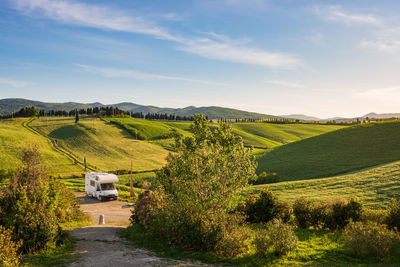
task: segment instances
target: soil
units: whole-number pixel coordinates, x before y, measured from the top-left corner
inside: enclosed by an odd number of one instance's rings
[[[94,266],[98,267],[105,266],[176,266],[199,266],[204,264],[197,262],[191,262],[160,258],[146,250],[133,247],[126,240],[122,239],[118,236],[118,231],[129,225],[129,218],[131,214],[131,204],[119,201],[106,201],[102,202],[96,199],[86,197],[84,193],[76,193],[77,198],[80,203],[82,210],[91,215],[94,225],[75,229],[70,232],[72,236],[78,239],[76,249],[81,256],[79,261],[70,265],[71,267],[84,266]],[[104,215],[106,224],[98,226],[100,213]]]

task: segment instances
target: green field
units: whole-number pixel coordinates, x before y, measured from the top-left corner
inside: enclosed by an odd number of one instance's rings
[[[81,173],[84,170],[79,166],[74,164],[73,161],[53,149],[49,141],[25,128],[22,124],[28,120],[26,119],[16,119],[12,120],[8,119],[9,120],[0,120],[0,170],[15,170],[21,163],[19,159],[22,149],[30,145],[35,144],[38,146],[41,154],[41,160],[44,165],[46,165],[47,172],[52,175],[77,174]]]
[[[249,146],[264,147],[271,148],[310,137],[322,134],[342,128],[345,126],[308,124],[284,124],[262,123],[232,123],[233,133],[242,137],[245,145]],[[147,140],[155,140],[168,139],[172,132],[174,131],[185,136],[191,136],[190,129],[191,122],[152,121],[139,119],[123,118],[108,118],[105,120],[117,122],[122,125],[127,129],[131,131],[132,135],[136,137],[136,132],[137,130],[139,140],[141,137]],[[212,122],[210,127],[214,128],[218,125]]]
[[[400,160],[396,162],[345,175],[337,176],[326,178],[307,180],[283,182],[278,183],[252,186],[246,191],[246,195],[251,194],[258,194],[263,189],[269,189],[278,195],[280,199],[292,203],[296,199],[302,196],[306,197],[312,200],[322,201],[330,199],[335,199],[341,197],[347,199],[354,197],[358,197],[362,201],[368,206],[375,208],[381,208],[386,206],[393,197],[400,197],[400,185],[399,181],[400,175]]]
[[[31,124],[31,126],[43,133],[56,140],[57,144],[74,155],[82,161],[85,156],[89,165],[93,166],[97,169],[104,171],[111,171],[121,169],[129,169],[131,160],[133,160],[133,167],[135,171],[151,170],[160,168],[165,162],[168,151],[157,145],[144,141],[137,140],[129,133],[124,129],[108,122],[95,118],[81,118],[78,124],[74,124],[74,118],[58,118],[55,117],[35,119]]]
[[[352,126],[328,133],[278,147],[258,157],[259,166],[258,171],[276,172],[281,177],[285,180],[297,180],[327,177],[395,161],[400,159],[400,121],[393,121],[389,122],[377,122]]]

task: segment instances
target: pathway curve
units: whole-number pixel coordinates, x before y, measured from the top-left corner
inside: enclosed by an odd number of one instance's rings
[[[162,258],[156,256],[147,250],[135,248],[126,241],[118,236],[118,231],[128,226],[130,214],[130,205],[124,202],[116,201],[111,201],[101,202],[93,198],[86,197],[84,193],[77,192],[76,194],[81,206],[82,210],[91,215],[95,225],[76,229],[70,232],[72,236],[78,239],[76,249],[81,256],[80,261],[70,264],[70,267],[91,266],[101,267],[102,266],[159,266],[200,266],[204,264],[198,262],[188,262]],[[106,225],[97,225],[100,213],[105,215]]]

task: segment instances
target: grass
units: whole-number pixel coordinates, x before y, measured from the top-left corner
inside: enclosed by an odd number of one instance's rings
[[[243,137],[245,145],[251,145],[271,148],[303,139],[315,136],[343,128],[346,126],[328,125],[306,124],[285,124],[263,123],[234,123],[232,125],[235,133]]]
[[[81,167],[74,164],[74,162],[53,149],[51,145],[47,140],[24,127],[21,125],[28,120],[26,119],[19,118],[14,120],[8,119],[4,120],[0,120],[0,170],[14,170],[22,163],[19,159],[22,153],[22,149],[30,145],[36,144],[39,148],[41,155],[42,164],[46,166],[47,172],[52,175],[56,175],[77,174],[83,171]]]
[[[392,121],[388,122],[376,122],[348,127],[278,147],[259,156],[258,159],[259,164],[258,171],[276,172],[281,177],[285,180],[296,180],[327,177],[395,161],[400,159],[400,121]]]
[[[21,262],[21,266],[33,266],[37,267],[54,266],[66,266],[73,262],[75,262],[79,259],[79,255],[75,251],[76,240],[67,233],[63,241],[59,246],[43,250],[37,253],[32,255],[28,255],[23,257]]]
[[[297,250],[279,258],[271,254],[264,257],[259,257],[255,256],[255,248],[251,246],[247,252],[234,258],[228,258],[209,252],[189,251],[168,242],[151,234],[140,225],[134,224],[123,230],[120,234],[131,242],[136,247],[144,248],[155,252],[158,256],[184,260],[192,260],[210,264],[241,266],[297,266],[301,265],[324,266],[354,266],[352,265],[365,266],[379,264],[394,264],[398,263],[400,259],[398,251],[392,251],[390,255],[383,259],[372,257],[364,259],[359,259],[352,256],[350,250],[345,246],[341,232],[332,232],[324,230],[304,229],[296,229],[295,233],[299,241]],[[256,231],[266,226],[260,225],[251,225],[249,227]]]
[[[86,118],[82,117],[76,125],[73,118],[55,118],[42,118],[34,120],[31,124],[34,128],[56,140],[60,146],[74,155],[82,161],[85,156],[88,163],[97,169],[105,171],[109,171],[121,169],[129,169],[131,160],[133,160],[133,167],[135,171],[153,170],[161,167],[165,162],[165,158],[168,152],[160,146],[143,141],[137,140],[124,129],[108,122],[95,118]]]
[[[257,194],[263,189],[269,189],[278,195],[280,199],[293,203],[295,199],[304,196],[312,200],[321,201],[340,197],[348,199],[354,197],[358,197],[366,206],[374,208],[382,208],[389,204],[391,198],[396,197],[400,197],[400,185],[399,181],[400,173],[400,161],[395,162],[353,173],[344,175],[318,179],[283,182],[272,184],[259,185],[251,186],[246,192],[246,194]]]

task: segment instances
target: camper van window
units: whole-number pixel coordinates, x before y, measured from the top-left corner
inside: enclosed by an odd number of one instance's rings
[[[114,190],[115,188],[113,183],[102,183],[101,186],[102,190]]]
[[[92,179],[92,181],[90,181],[90,186],[95,187],[95,183]]]

